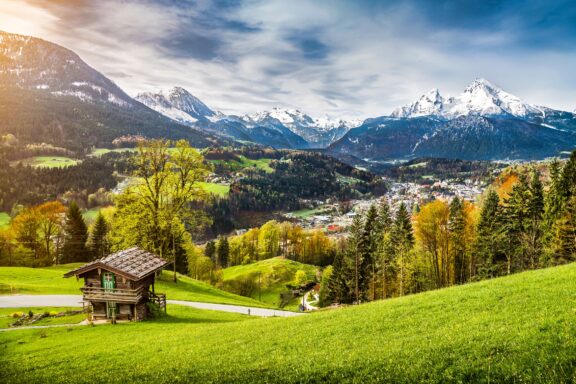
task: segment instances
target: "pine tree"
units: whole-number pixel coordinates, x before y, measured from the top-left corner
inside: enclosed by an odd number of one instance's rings
[[[556,227],[556,231],[554,239],[555,249],[552,263],[556,265],[571,262],[576,260],[576,196],[572,196],[566,205],[565,213],[558,221]]]
[[[494,190],[490,190],[484,203],[480,214],[480,218],[477,227],[477,237],[474,249],[478,259],[478,273],[481,278],[497,276],[497,258],[501,251],[503,234],[501,223],[501,211],[498,194]]]
[[[215,265],[217,263],[216,256],[217,258],[216,251],[216,245],[214,241],[211,240],[207,242],[205,246],[204,253],[205,256],[210,258]]]
[[[503,250],[507,260],[507,274],[510,274],[514,269],[524,270],[527,263],[527,255],[526,242],[524,241],[528,215],[528,202],[530,198],[530,191],[527,176],[523,173],[519,175],[519,180],[513,187],[508,199],[506,199],[503,211],[503,228],[505,232],[505,240]]]
[[[363,276],[361,280],[363,284],[360,288],[362,300],[366,300],[369,299],[374,301],[376,290],[376,257],[381,237],[380,227],[378,221],[378,212],[375,205],[371,205],[366,215],[360,247],[362,258],[360,273]]]
[[[399,292],[400,296],[404,296],[404,287],[406,259],[414,244],[414,235],[410,216],[404,203],[402,202],[396,215],[391,235],[391,242],[399,264],[400,273],[399,276]]]
[[[554,258],[557,243],[555,243],[557,232],[557,225],[564,210],[565,203],[562,188],[562,170],[558,160],[554,158],[549,167],[550,179],[548,185],[547,191],[544,198],[544,210],[542,228],[542,262],[546,263]]]
[[[466,220],[463,202],[457,197],[455,197],[450,204],[450,214],[449,218],[450,246],[451,256],[454,266],[454,279],[456,284],[460,284],[467,281],[467,255],[466,232]]]
[[[65,221],[65,234],[64,243],[62,251],[63,258],[63,262],[67,263],[74,262],[80,262],[89,261],[90,257],[90,253],[86,246],[88,235],[87,227],[82,216],[80,209],[76,203],[72,202],[68,210]]]
[[[366,296],[366,287],[369,280],[363,273],[363,259],[364,253],[362,248],[365,243],[363,227],[362,216],[357,214],[354,218],[351,226],[347,244],[343,266],[344,275],[351,283],[350,285],[351,291],[345,302],[359,304]]]
[[[218,257],[218,261],[219,265],[223,268],[225,268],[228,266],[230,249],[229,244],[227,237],[223,236],[219,238],[217,250]]]
[[[569,159],[564,166],[561,173],[559,185],[559,190],[562,201],[562,203],[566,203],[575,192],[576,184],[576,150],[572,152],[572,153]]]
[[[542,256],[543,245],[543,237],[544,195],[542,183],[540,180],[540,175],[537,170],[533,170],[529,186],[529,198],[527,204],[527,219],[525,227],[524,239],[526,243],[527,260],[528,266],[532,269],[536,268]]]
[[[548,190],[545,197],[545,215],[544,213],[545,227],[549,230],[558,218],[563,209],[563,201],[562,180],[562,172],[558,160],[554,159],[549,166],[550,180],[548,186]]]
[[[93,259],[104,257],[109,251],[109,246],[107,237],[108,231],[108,224],[102,214],[103,213],[99,213],[94,223],[91,234],[90,242],[90,246]]]
[[[389,296],[388,291],[389,276],[392,270],[391,266],[393,259],[394,253],[390,237],[393,221],[390,212],[390,207],[387,200],[383,199],[380,205],[376,227],[376,231],[379,235],[379,239],[377,252],[378,256],[378,268],[381,275],[381,295],[383,299],[387,298]]]

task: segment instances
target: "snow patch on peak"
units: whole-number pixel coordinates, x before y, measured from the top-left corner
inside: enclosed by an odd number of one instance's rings
[[[434,88],[427,93],[421,96],[418,100],[411,104],[394,110],[391,116],[394,117],[415,117],[442,114],[443,110],[444,101],[438,89]]]

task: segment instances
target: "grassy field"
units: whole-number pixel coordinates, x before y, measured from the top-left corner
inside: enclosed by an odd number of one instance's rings
[[[58,266],[42,268],[10,267],[0,267],[0,294],[80,294],[80,288],[84,281],[73,278],[62,278],[64,273],[77,267],[82,264],[68,264]],[[157,292],[166,293],[168,299],[193,301],[239,305],[243,305],[263,307],[264,304],[255,300],[220,290],[208,284],[180,275],[177,283],[172,282],[172,273],[164,271],[157,281],[155,288]]]
[[[25,165],[29,165],[33,167],[52,168],[71,166],[78,164],[79,161],[68,157],[58,156],[37,156],[17,161],[16,163],[20,162]]]
[[[200,324],[147,322],[109,326],[46,330],[43,336],[37,331],[15,331],[0,335],[0,382],[21,383],[70,383],[115,382],[168,383],[209,382],[252,383],[256,382],[309,383],[339,382],[450,383],[476,382],[493,383],[570,383],[576,381],[576,294],[574,288],[576,269],[576,264],[507,277],[359,306],[321,312],[294,318],[276,318],[213,324]]]
[[[230,190],[230,186],[226,184],[220,184],[204,182],[200,182],[198,183],[206,192],[225,197],[229,194]]]
[[[11,218],[9,214],[5,212],[0,212],[0,229],[4,228],[9,226]]]
[[[261,293],[258,289],[254,291],[251,297],[261,301],[271,306],[279,307],[281,303],[280,297],[280,293],[287,290],[286,284],[293,284],[295,275],[298,270],[303,270],[306,274],[308,281],[314,281],[318,267],[300,263],[280,257],[277,257],[250,264],[231,267],[223,270],[223,276],[224,282],[260,273],[262,286]],[[283,308],[289,310],[298,310],[299,298],[294,298]]]
[[[90,156],[97,157],[99,157],[108,153],[114,152],[118,153],[125,152],[136,152],[138,148],[117,148],[113,149],[103,148],[95,148],[90,154]]]
[[[312,216],[316,215],[320,215],[327,210],[323,207],[317,207],[319,208],[309,209],[302,209],[297,211],[293,211],[292,214],[295,218],[305,219]]]
[[[262,170],[268,173],[270,173],[274,171],[270,164],[270,162],[273,160],[269,158],[255,159],[250,159],[242,155],[239,156],[240,161],[211,160],[212,163],[216,164],[220,164],[225,163],[233,171],[240,171],[251,167]]]

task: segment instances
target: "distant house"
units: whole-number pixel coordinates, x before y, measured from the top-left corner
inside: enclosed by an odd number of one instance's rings
[[[166,296],[155,292],[155,273],[165,267],[169,263],[151,253],[136,247],[124,250],[114,253],[84,265],[65,274],[64,277],[76,276],[78,278],[84,278],[84,286],[81,288],[85,302],[90,304],[92,308],[91,314],[92,320],[128,320],[139,321],[145,319],[149,312],[147,304],[153,302],[159,305],[161,309],[166,309]]]

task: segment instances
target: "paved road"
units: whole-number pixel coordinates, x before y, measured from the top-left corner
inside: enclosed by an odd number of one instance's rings
[[[82,306],[82,295],[12,295],[10,296],[0,296],[0,308],[33,307],[77,307]],[[167,300],[168,304],[173,304],[193,307],[201,309],[205,309],[245,314],[250,314],[251,316],[268,317],[289,317],[303,315],[303,313],[261,308],[221,304],[217,304],[187,301],[171,300]]]

